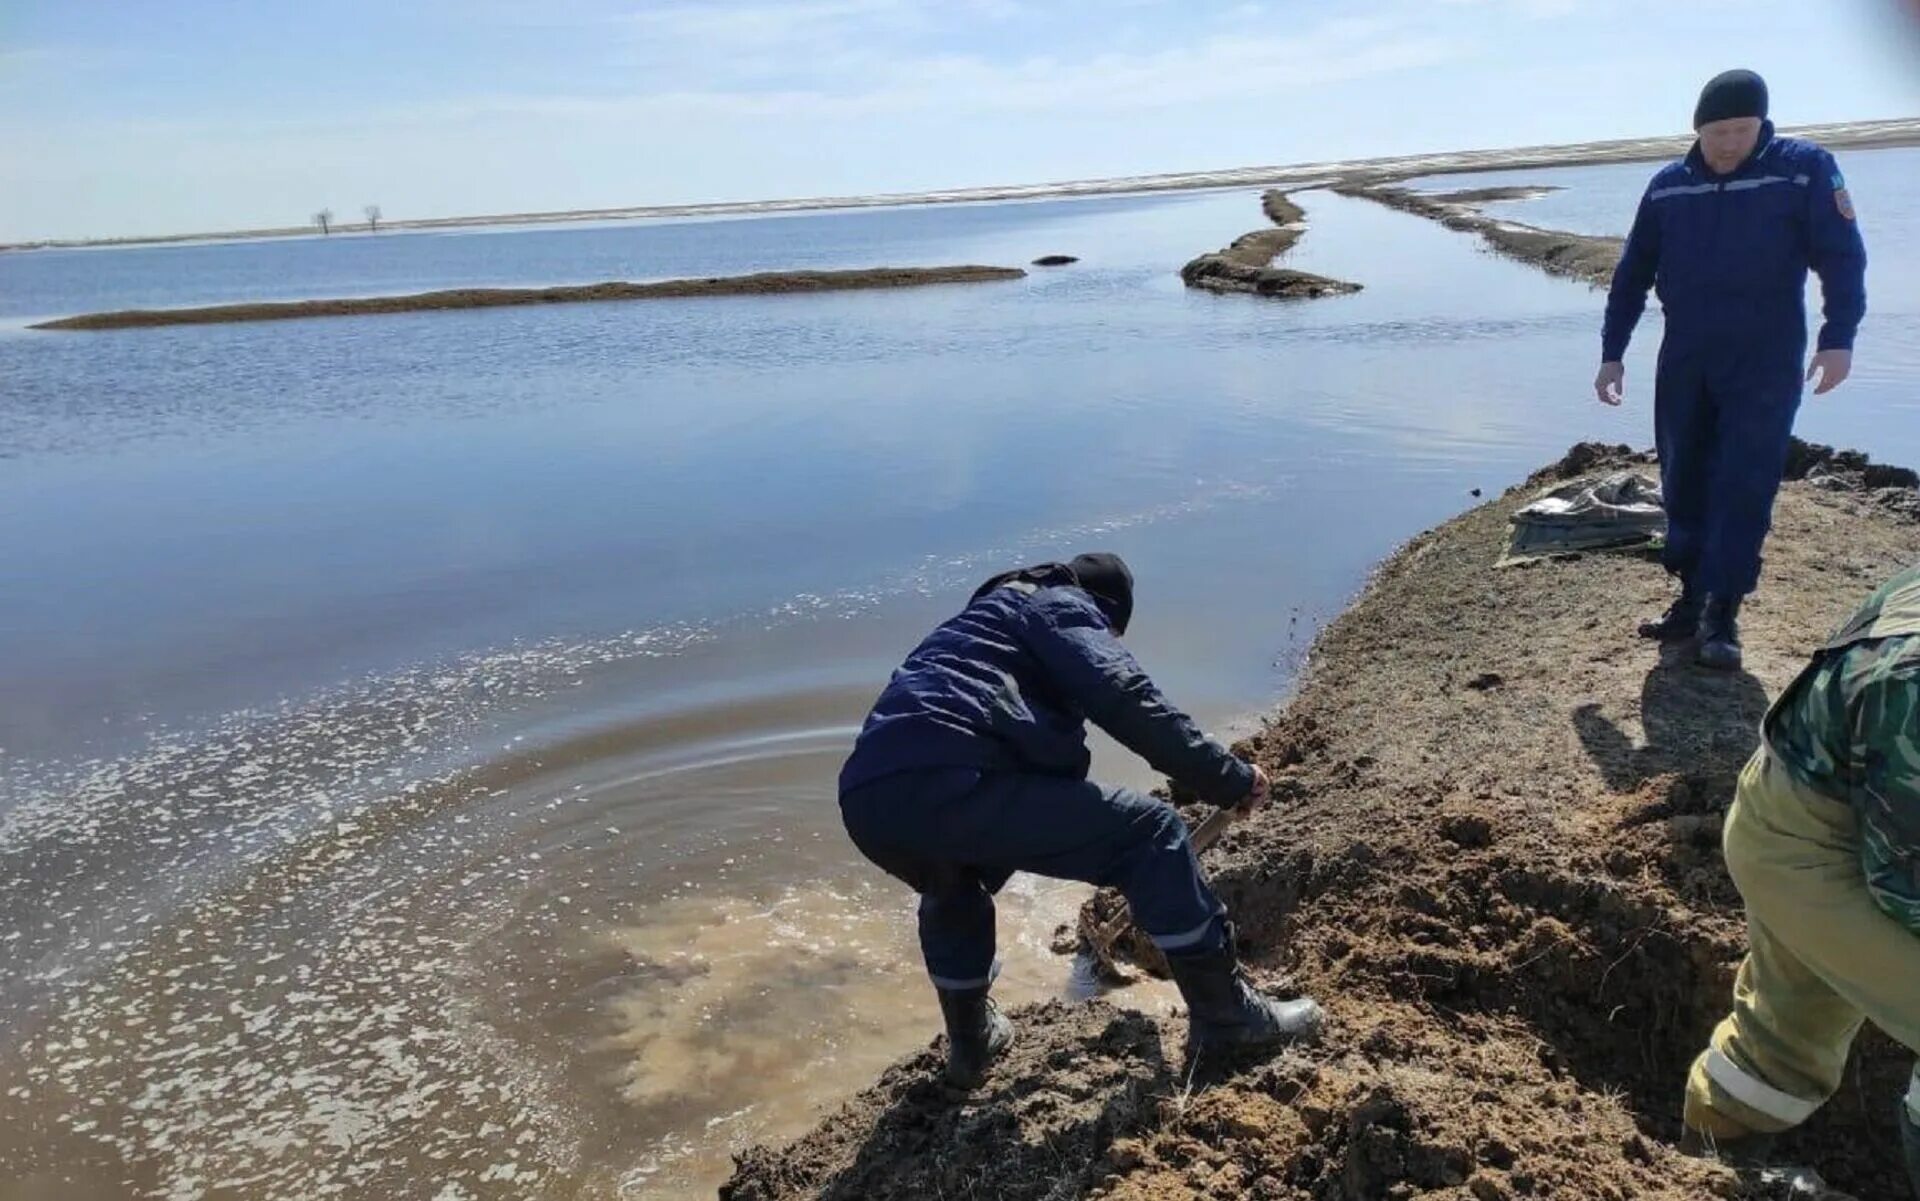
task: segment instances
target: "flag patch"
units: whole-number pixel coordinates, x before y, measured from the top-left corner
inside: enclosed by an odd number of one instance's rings
[[[1834,193],[1834,198],[1837,209],[1845,219],[1852,221],[1856,219],[1856,214],[1848,190],[1839,187]]]

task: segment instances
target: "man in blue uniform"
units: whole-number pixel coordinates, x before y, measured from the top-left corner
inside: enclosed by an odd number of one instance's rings
[[[1849,375],[1855,331],[1865,311],[1865,252],[1843,177],[1829,152],[1811,143],[1775,136],[1764,81],[1751,71],[1729,71],[1708,82],[1693,118],[1699,140],[1684,159],[1660,170],[1645,193],[1612,281],[1603,330],[1602,364],[1594,387],[1601,402],[1617,406],[1624,396],[1623,356],[1650,287],[1656,288],[1667,320],[1655,381],[1655,427],[1669,527],[1665,566],[1681,580],[1681,594],[1664,616],[1641,626],[1642,635],[1666,641],[1698,637],[1700,663],[1731,671],[1742,662],[1737,617],[1742,600],[1757,585],[1764,543],[1804,382],[1819,377],[1816,396],[1834,389]],[[1825,317],[1811,364],[1806,363],[1805,280],[1809,267],[1821,277]]]
[[[1314,1034],[1321,1014],[1312,1000],[1278,1002],[1256,992],[1241,973],[1226,912],[1202,876],[1185,824],[1169,805],[1137,792],[1090,783],[1085,721],[1092,722],[1204,800],[1250,814],[1268,801],[1268,781],[1259,767],[1240,761],[1164,698],[1121,642],[1133,609],[1133,576],[1118,555],[1091,554],[995,576],[978,588],[963,611],[934,630],[905,660],[873,707],[839,778],[845,828],[865,856],[919,892],[919,939],[949,1034],[948,1080],[973,1088],[1013,1038],[1012,1026],[987,999],[996,970],[994,895],[1016,870],[1119,888],[1137,924],[1165,954],[1190,1012],[1189,1047],[1271,1045]]]

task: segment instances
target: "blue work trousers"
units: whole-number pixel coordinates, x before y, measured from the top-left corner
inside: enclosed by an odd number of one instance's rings
[[[1801,355],[1790,349],[1723,346],[1687,349],[1673,347],[1670,340],[1661,350],[1656,381],[1655,426],[1668,528],[1664,562],[1667,569],[1706,593],[1733,600],[1754,591],[1761,571],[1761,554],[1788,454],[1790,437],[1803,390]]]
[[[919,893],[919,935],[927,968],[937,988],[960,989],[986,986],[996,973],[995,895],[1015,870],[1116,888],[1125,896],[1138,926],[1167,954],[1211,952],[1224,946],[1224,908],[1204,880],[1184,823],[1170,805],[1138,792],[1068,777],[955,769],[925,769],[891,774],[842,794],[840,807],[848,833],[865,856]]]

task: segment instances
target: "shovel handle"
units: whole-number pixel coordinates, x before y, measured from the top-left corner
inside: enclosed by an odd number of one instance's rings
[[[1218,808],[1190,832],[1190,840],[1196,853],[1203,851],[1215,842],[1238,817],[1238,811],[1233,808]]]

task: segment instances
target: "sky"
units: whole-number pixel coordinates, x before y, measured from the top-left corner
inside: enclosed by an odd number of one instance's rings
[[[173,233],[300,225],[323,206],[350,218],[377,203],[389,219],[941,189],[1685,132],[1700,84],[1719,69],[1747,65],[1768,77],[1782,124],[1920,115],[1920,4],[1896,0],[356,0],[293,4],[265,0],[0,0],[0,241]]]

